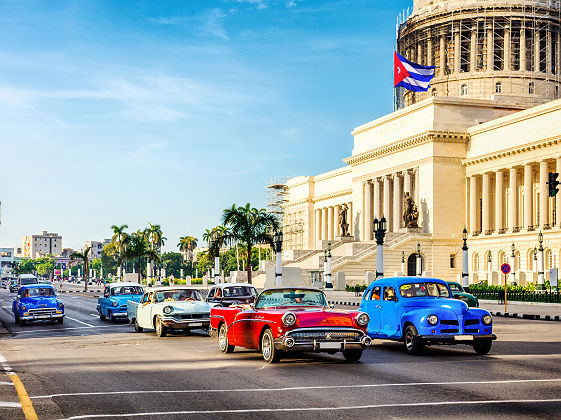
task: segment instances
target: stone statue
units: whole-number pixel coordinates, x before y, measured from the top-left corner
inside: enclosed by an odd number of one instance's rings
[[[406,191],[404,199],[404,211],[403,216],[404,226],[407,228],[418,228],[418,224],[419,214],[418,209],[413,200],[410,194]]]
[[[348,229],[349,225],[347,221],[347,216],[348,206],[345,204],[343,204],[339,215],[339,225],[341,229],[341,236],[349,236]]]

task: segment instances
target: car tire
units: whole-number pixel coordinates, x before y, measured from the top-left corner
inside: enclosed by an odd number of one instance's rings
[[[135,318],[134,320],[134,324],[135,332],[140,333],[144,332],[143,331],[143,327],[141,327],[138,323],[137,319]]]
[[[105,314],[104,316],[103,314],[101,308],[99,312],[99,317],[101,321],[104,321],[106,318]]]
[[[167,329],[163,324],[163,323],[158,315],[156,318],[155,325],[156,333],[157,337],[165,337],[167,334]]]
[[[478,355],[483,355],[488,354],[492,346],[492,340],[490,339],[481,339],[479,340],[474,341],[473,346],[473,347],[475,351]]]
[[[56,320],[57,324],[63,324],[63,322],[64,318],[59,318]]]
[[[231,353],[235,350],[235,346],[229,344],[228,338],[227,335],[227,329],[225,323],[222,323],[220,326],[218,336],[219,345],[220,349],[223,353]]]
[[[408,354],[419,354],[423,346],[423,344],[414,325],[410,325],[405,329],[404,336],[404,340],[403,338],[405,350]]]
[[[24,326],[26,323],[26,321],[18,317],[18,321],[17,322],[19,326]]]
[[[355,362],[359,361],[362,355],[363,351],[362,349],[359,349],[355,350],[344,350],[343,353],[344,358],[348,361]]]
[[[268,363],[277,363],[280,359],[280,352],[275,349],[274,343],[274,339],[272,331],[270,328],[267,328],[262,335],[261,340],[261,349],[264,360]]]

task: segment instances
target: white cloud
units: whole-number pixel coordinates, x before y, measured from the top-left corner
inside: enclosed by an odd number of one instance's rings
[[[226,30],[223,25],[223,21],[226,16],[220,9],[216,8],[217,9],[212,9],[207,12],[204,17],[204,21],[202,30],[204,32],[226,40],[229,40]]]

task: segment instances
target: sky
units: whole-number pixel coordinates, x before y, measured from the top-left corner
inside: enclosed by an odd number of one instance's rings
[[[21,237],[45,230],[63,235],[63,246],[80,250],[85,241],[112,237],[111,224],[128,224],[130,232],[146,227],[149,223],[162,225],[166,250],[176,250],[179,236],[196,236],[202,246],[202,232],[221,223],[222,210],[234,204],[266,207],[266,185],[277,177],[313,175],[341,167],[353,148],[352,129],[392,111],[393,50],[397,15],[412,5],[412,1],[342,0],[262,0],[42,1],[0,0],[0,191],[1,209],[0,246],[21,246]]]

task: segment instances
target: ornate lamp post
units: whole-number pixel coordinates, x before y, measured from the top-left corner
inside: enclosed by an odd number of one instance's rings
[[[511,248],[511,255],[510,259],[511,271],[510,275],[511,279],[511,284],[515,282],[516,278],[515,267],[516,260],[515,249],[516,251],[515,245],[516,244],[512,243]]]
[[[405,266],[404,251],[402,251],[401,264],[401,271],[402,275],[406,276],[407,274],[405,270]]]
[[[421,276],[422,274],[422,265],[421,252],[420,254],[421,247],[419,241],[417,244],[416,267],[416,274],[417,276]]]
[[[544,262],[543,235],[540,230],[538,237],[539,244],[538,251],[537,260],[538,276],[538,280],[537,289],[542,290],[544,289],[545,279],[544,275],[545,261]]]
[[[468,254],[468,250],[467,241],[468,233],[466,227],[464,227],[462,235],[463,240],[462,253],[462,287],[469,287],[469,275]]]
[[[282,231],[275,233],[274,237],[276,256],[275,279],[275,286],[282,286],[282,262],[281,257],[282,257],[281,253],[282,249],[283,235]]]
[[[488,255],[487,266],[488,280],[487,278],[488,284],[491,280],[492,282],[492,260],[491,251],[489,251]]]
[[[331,267],[332,263],[331,248],[331,242],[328,242],[328,245],[326,250],[325,251],[325,268],[326,272],[325,277],[325,288],[327,289],[331,289],[333,288],[332,279],[332,272]]]
[[[537,254],[538,252],[536,247],[534,247],[533,252],[533,270],[536,271],[537,271]]]
[[[383,276],[384,271],[383,266],[383,247],[384,239],[387,229],[387,221],[385,217],[382,217],[379,221],[376,217],[373,222],[373,229],[377,245],[376,271],[376,279],[384,277]]]

